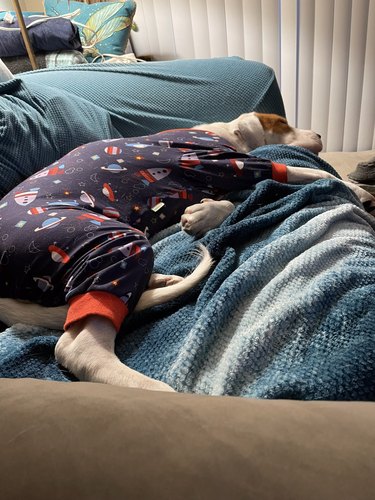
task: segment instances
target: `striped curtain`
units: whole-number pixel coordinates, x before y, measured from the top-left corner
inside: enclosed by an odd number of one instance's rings
[[[137,0],[137,11],[135,20],[139,28],[139,33],[131,33],[132,45],[138,57],[149,56],[157,60],[184,58],[205,58],[237,55],[245,58],[263,62],[274,69],[281,89],[289,121],[300,128],[311,128],[322,134],[327,151],[350,151],[375,149],[375,0]]]

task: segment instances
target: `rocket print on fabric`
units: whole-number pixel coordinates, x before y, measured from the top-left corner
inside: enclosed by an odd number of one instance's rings
[[[234,159],[230,159],[229,162],[232,167],[237,175],[241,176],[243,173],[244,163],[243,161]]]
[[[153,168],[144,170],[137,171],[135,175],[139,177],[141,177],[142,182],[147,185],[148,185],[155,182],[160,180],[166,177],[170,174],[171,170],[172,169],[162,168]]]
[[[127,292],[126,294],[120,297],[122,301],[126,304],[128,304],[129,301],[132,295],[132,293],[131,292]]]
[[[106,183],[103,184],[102,192],[110,201],[114,201],[115,199],[115,195],[110,185]]]
[[[39,172],[31,177],[31,179],[35,179],[48,176],[60,174],[65,172],[64,171],[65,165],[64,164],[53,166],[50,168]]]
[[[70,256],[63,250],[55,245],[49,245],[48,249],[51,255],[52,260],[58,263],[65,263],[69,262],[70,258]]]
[[[104,222],[102,221],[108,220],[108,217],[107,217],[103,215],[99,215],[94,213],[85,213],[83,214],[78,216],[77,219],[80,220],[86,220],[89,222],[99,226]]]
[[[30,215],[39,215],[44,213],[51,209],[43,207],[42,207],[33,207],[27,211],[27,214]]]
[[[121,252],[125,257],[129,257],[135,255],[139,255],[142,251],[142,247],[136,244],[132,243],[131,244],[127,244],[113,249],[113,250],[117,250]]]
[[[180,166],[187,168],[197,168],[201,163],[196,153],[190,152],[191,153],[186,153],[181,156],[180,161]]]
[[[147,204],[148,208],[153,209],[156,211],[164,206],[163,199],[164,198],[157,196],[153,196],[155,197],[151,197],[147,200]]]
[[[156,196],[150,197],[147,201],[148,208],[153,209],[156,211],[155,208],[160,207],[160,204],[164,206],[163,201],[163,200],[171,198],[174,199],[183,199],[187,200],[188,199],[192,200],[192,194],[187,190],[183,190],[168,194],[161,197],[160,196]]]
[[[28,191],[19,192],[15,193],[14,198],[15,201],[18,205],[25,206],[31,203],[36,199],[39,189],[40,188],[33,188]]]
[[[108,146],[103,150],[109,155],[119,155],[122,153],[122,149],[116,146]]]

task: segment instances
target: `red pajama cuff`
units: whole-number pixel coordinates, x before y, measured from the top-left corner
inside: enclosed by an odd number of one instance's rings
[[[128,308],[121,299],[114,295],[107,292],[93,291],[75,296],[69,300],[69,306],[66,321],[64,327],[65,331],[71,324],[86,318],[91,315],[97,315],[109,319],[113,324],[118,332],[124,319],[128,313]]]
[[[286,165],[273,162],[271,162],[272,166],[272,179],[279,182],[283,183],[287,183],[287,167]]]

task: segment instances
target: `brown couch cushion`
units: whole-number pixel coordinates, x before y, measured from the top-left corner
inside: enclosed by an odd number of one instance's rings
[[[0,386],[1,498],[8,499],[134,499],[243,499],[358,499],[373,498],[375,489],[374,459],[375,429],[375,403],[271,401],[152,392],[112,387],[98,384],[49,382],[26,379],[1,379]]]

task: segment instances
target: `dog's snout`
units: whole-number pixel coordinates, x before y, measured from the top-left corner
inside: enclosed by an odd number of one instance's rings
[[[321,139],[321,135],[317,133],[318,134],[316,134],[319,139]]]

